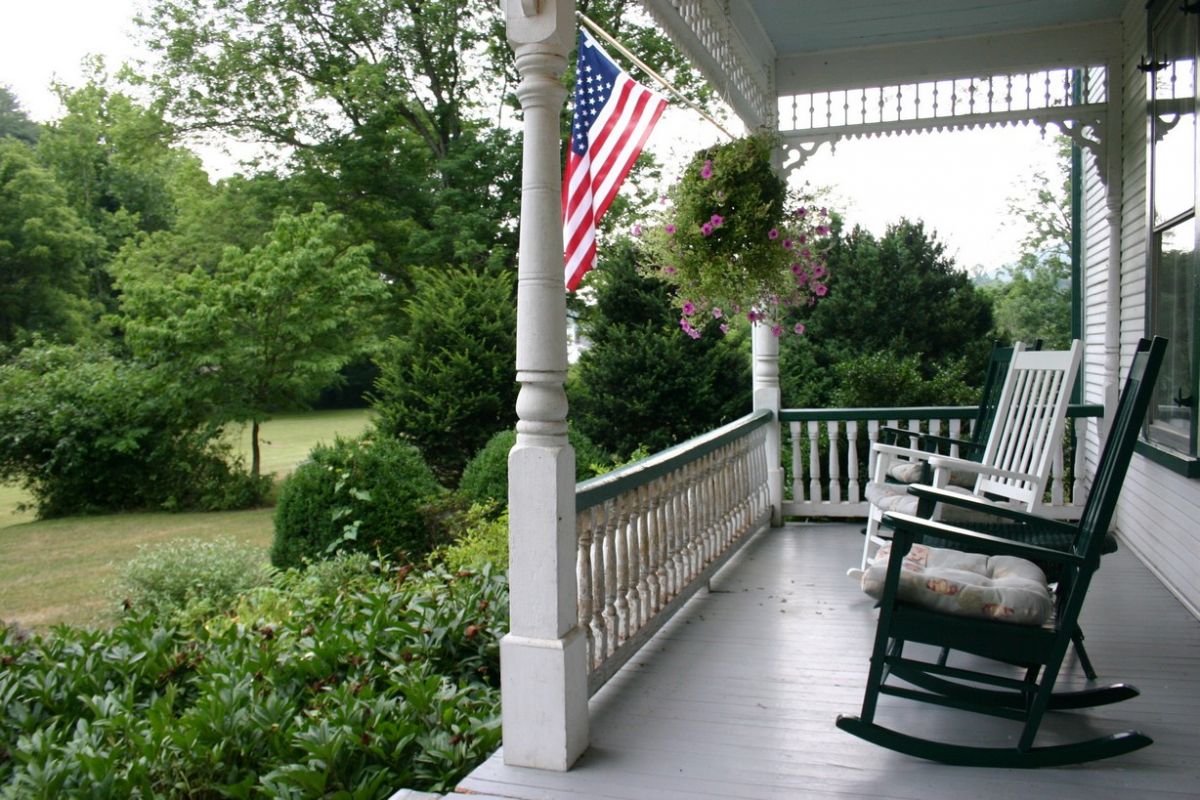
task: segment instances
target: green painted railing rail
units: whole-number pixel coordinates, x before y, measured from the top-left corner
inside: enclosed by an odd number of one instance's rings
[[[621,495],[677,470],[769,423],[774,416],[770,410],[759,410],[707,433],[602,475],[576,484],[576,513],[581,512]]]
[[[913,406],[909,407],[846,408],[826,408],[782,409],[779,414],[780,422],[819,421],[858,421],[896,419],[925,421],[958,419],[966,420],[975,418],[978,410],[976,406]],[[1068,418],[1093,417],[1102,417],[1104,412],[1103,406],[1094,404],[1072,404],[1068,411]]]

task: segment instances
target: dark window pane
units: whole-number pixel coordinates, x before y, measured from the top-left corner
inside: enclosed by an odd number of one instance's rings
[[[1170,339],[1165,362],[1157,381],[1150,423],[1150,439],[1187,454],[1191,454],[1191,432],[1197,389],[1192,369],[1195,308],[1195,279],[1196,261],[1194,220],[1189,218],[1161,232],[1156,238],[1159,248],[1154,278],[1153,315],[1154,332]]]

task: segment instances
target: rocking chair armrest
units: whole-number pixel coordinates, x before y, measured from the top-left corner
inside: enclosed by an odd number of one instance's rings
[[[888,444],[880,442],[875,442],[871,444],[871,453],[882,453],[892,456],[900,456],[916,460],[924,461],[937,454],[917,448]]]
[[[913,484],[908,486],[908,492],[923,501],[929,500],[938,503],[943,503],[970,510],[980,512],[1036,527],[1041,530],[1061,533],[1067,536],[1073,536],[1076,531],[1076,526],[1066,522],[1045,517],[1030,513],[1020,508],[993,502],[978,496],[921,484]]]
[[[962,472],[968,472],[987,477],[1007,479],[1021,481],[1032,481],[1037,478],[1030,473],[1008,470],[965,459],[939,455],[931,455],[926,459],[933,469],[944,469]]]
[[[981,452],[984,448],[983,443],[977,442],[970,440],[932,434],[924,434],[921,439],[930,443],[947,447],[958,446],[960,451]]]
[[[898,551],[906,551],[915,538],[928,535],[952,541],[964,546],[964,550],[990,555],[1005,555],[1014,556],[1037,562],[1048,562],[1064,564],[1083,564],[1084,560],[1072,552],[1057,550],[981,533],[952,525],[896,512],[888,512],[883,515],[883,522],[893,529],[893,554]]]

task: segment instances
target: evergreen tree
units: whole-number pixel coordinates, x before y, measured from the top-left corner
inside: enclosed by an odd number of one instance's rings
[[[669,289],[663,282],[638,274],[636,249],[628,239],[607,247],[607,257],[595,271],[596,303],[583,320],[583,331],[592,344],[581,357],[568,389],[572,420],[595,444],[625,460],[640,446],[655,452],[714,428],[749,411],[751,394],[749,338],[744,328],[734,327],[728,336],[722,336],[715,320],[698,340],[690,339],[681,329],[669,299]]]

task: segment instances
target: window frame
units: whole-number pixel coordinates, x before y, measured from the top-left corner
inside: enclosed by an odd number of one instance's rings
[[[1156,179],[1158,154],[1156,131],[1154,69],[1162,64],[1156,51],[1157,37],[1180,13],[1195,30],[1191,50],[1192,64],[1200,66],[1200,16],[1170,0],[1157,0],[1147,5],[1147,47],[1151,68],[1147,80],[1147,225],[1146,324],[1147,334],[1156,333],[1164,236],[1190,222],[1192,249],[1190,351],[1191,410],[1186,435],[1167,426],[1155,426],[1148,416],[1135,450],[1151,460],[1189,477],[1200,477],[1200,406],[1200,269],[1200,243],[1197,193],[1200,194],[1200,127],[1192,137],[1192,206],[1156,223]],[[1200,83],[1194,66],[1192,106],[1194,116],[1200,109]]]

